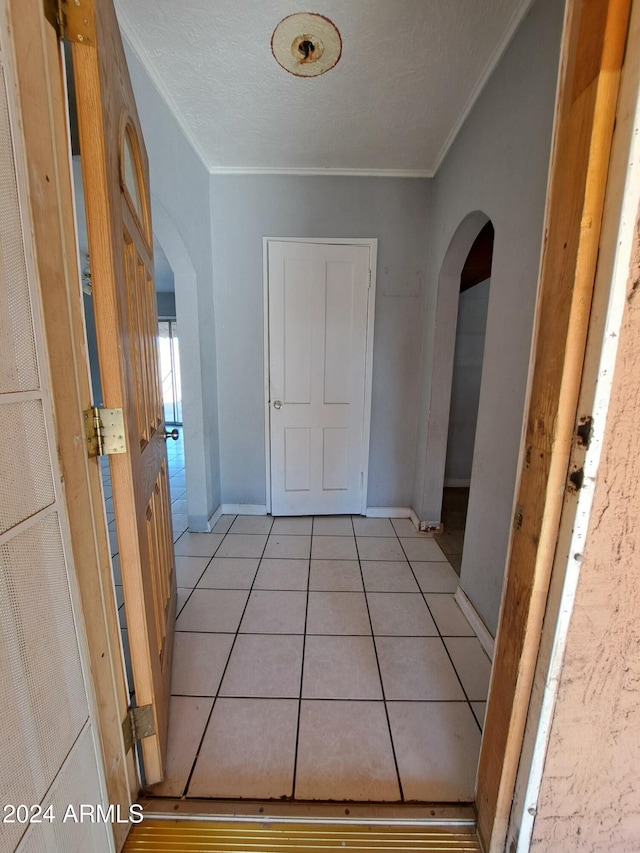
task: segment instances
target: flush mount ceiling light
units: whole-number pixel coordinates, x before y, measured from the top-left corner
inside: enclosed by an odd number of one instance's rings
[[[335,66],[340,59],[342,47],[341,37],[333,22],[321,15],[313,13],[298,13],[286,17],[278,24],[273,33],[271,43],[273,55],[280,66],[292,74],[302,77],[311,77],[321,75]]]

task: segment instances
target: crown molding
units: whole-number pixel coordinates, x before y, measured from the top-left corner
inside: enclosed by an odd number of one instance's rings
[[[209,167],[210,174],[215,175],[285,175],[308,176],[340,176],[421,179],[433,178],[434,174],[431,170],[368,169],[323,168],[311,167],[307,168],[265,167],[220,167]]]
[[[357,169],[309,167],[303,168],[272,167],[216,166],[212,165],[176,102],[162,81],[153,61],[143,45],[121,4],[116,2],[117,14],[123,38],[137,58],[160,97],[174,117],[183,135],[207,171],[212,175],[264,175],[337,176],[426,179],[435,177],[465,122],[506,50],[519,26],[535,0],[522,0],[514,12],[500,41],[492,53],[481,75],[478,79],[437,157],[433,169]]]
[[[123,40],[139,61],[142,68],[161,99],[174,118],[181,132],[206,170],[210,170],[208,159],[177,104],[160,77],[151,58],[137,35],[135,29],[129,20],[121,4],[117,2],[116,10]]]

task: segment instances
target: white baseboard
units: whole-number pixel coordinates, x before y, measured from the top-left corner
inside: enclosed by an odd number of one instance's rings
[[[456,479],[450,478],[444,480],[444,487],[453,488],[470,488],[470,479]]]
[[[411,518],[412,510],[408,507],[367,507],[365,513],[366,517],[377,518]]]
[[[421,530],[420,529],[420,520],[413,508],[410,508],[410,512],[409,517],[417,531]]]
[[[210,517],[209,520],[209,531],[212,531],[215,525],[222,515],[223,511],[222,505],[219,505],[218,507]]]
[[[267,515],[267,509],[266,504],[262,505],[254,504],[223,504],[221,507],[221,514],[230,515],[228,514],[245,515]]]
[[[459,585],[454,597],[459,606],[491,661],[493,661],[495,641],[475,608],[465,593]]]

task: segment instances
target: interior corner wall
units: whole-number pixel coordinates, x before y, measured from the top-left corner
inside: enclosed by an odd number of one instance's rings
[[[539,268],[564,4],[555,0],[536,0],[528,13],[476,103],[434,179],[429,283],[425,308],[425,354],[419,422],[418,451],[413,498],[416,511],[423,520],[438,520],[441,508],[442,489],[425,487],[433,458],[425,458],[429,429],[431,383],[443,379],[434,345],[438,277],[448,246],[461,221],[473,211],[482,211],[493,221],[495,236],[488,317],[467,526],[460,584],[490,631],[495,635],[508,546],[522,427]],[[437,450],[442,457],[443,472],[446,449],[446,427]]]
[[[211,175],[211,213],[218,354],[218,381],[220,424],[221,488],[223,503],[264,505],[267,497],[265,443],[263,267],[263,237],[379,238],[378,254],[368,506],[403,507],[411,506],[419,388],[417,380],[422,352],[422,314],[424,295],[431,182],[426,180],[365,177],[264,175]]]
[[[206,530],[208,520],[220,504],[220,478],[216,360],[216,331],[212,279],[211,230],[209,194],[209,172],[192,147],[150,78],[125,38],[125,51],[149,159],[153,215],[174,231],[179,250],[185,255],[184,262],[190,273],[181,277],[174,267],[177,318],[180,325],[180,340],[188,514],[190,529]],[[172,259],[169,247],[162,245],[170,264]]]

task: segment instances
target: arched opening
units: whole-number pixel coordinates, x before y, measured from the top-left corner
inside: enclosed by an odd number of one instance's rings
[[[188,329],[189,333],[180,339],[180,360],[179,371],[181,395],[180,413],[183,424],[181,437],[184,443],[185,487],[184,503],[180,508],[191,530],[206,530],[209,515],[210,471],[205,462],[205,438],[202,379],[196,272],[188,251],[182,238],[172,219],[157,198],[152,194],[151,201],[154,238],[161,249],[173,278],[173,290],[175,317],[178,329]]]
[[[436,527],[441,523],[442,502],[445,474],[455,350],[461,275],[470,251],[479,234],[490,220],[483,211],[474,211],[466,216],[459,225],[452,237],[439,273],[431,376],[433,377],[428,396],[428,409],[429,415],[425,454],[424,479],[419,509],[420,520]]]
[[[482,370],[491,278],[494,232],[493,224],[489,220],[478,234],[467,256],[460,277],[454,356],[441,518],[445,532],[440,538],[440,543],[458,574],[461,567],[465,528],[473,463],[475,438],[482,377]]]

